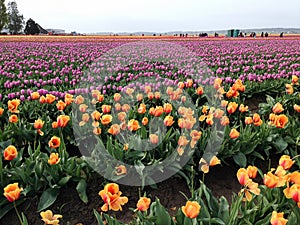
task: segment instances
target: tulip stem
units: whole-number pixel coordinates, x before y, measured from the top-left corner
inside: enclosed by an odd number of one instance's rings
[[[21,225],[23,224],[23,222],[17,208],[15,201],[13,202],[14,208],[15,210],[18,218]]]

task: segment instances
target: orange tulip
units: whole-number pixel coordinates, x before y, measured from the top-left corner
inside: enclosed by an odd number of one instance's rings
[[[186,217],[191,218],[189,219],[193,219],[195,218],[199,215],[201,207],[198,202],[194,201],[187,201],[185,206],[182,206],[182,211]]]
[[[40,96],[39,101],[41,104],[47,103],[46,102],[46,97],[44,96]]]
[[[144,91],[147,95],[150,91],[151,93],[151,86],[146,86],[144,87]]]
[[[229,135],[231,139],[235,139],[239,137],[240,133],[234,128],[232,128]]]
[[[52,124],[52,128],[54,129],[58,128],[58,124],[57,121],[54,121]]]
[[[233,114],[236,110],[238,106],[239,105],[235,102],[230,102],[227,107],[227,111],[229,114]]]
[[[251,193],[256,194],[254,195],[259,195],[260,193],[260,189],[258,187],[258,183],[254,182],[250,179],[248,181],[244,187],[240,192],[240,193],[244,193],[245,194],[245,198],[243,198],[244,202],[245,200],[250,201],[252,200],[252,196]]]
[[[46,210],[48,211],[44,211],[40,213],[40,215],[42,219],[42,221],[46,224],[59,225],[59,219],[62,218],[62,215],[58,214],[53,215],[53,212],[50,210]]]
[[[66,105],[66,103],[61,100],[59,100],[56,105],[56,106],[59,111],[63,111],[65,109]]]
[[[98,90],[92,90],[91,93],[92,93],[92,97],[96,99],[97,99],[97,96],[102,93]]]
[[[75,102],[78,106],[79,105],[83,104],[84,100],[84,97],[80,95],[75,98]]]
[[[177,88],[183,89],[185,86],[186,85],[182,82],[178,82],[177,86],[179,87]]]
[[[149,207],[151,202],[151,199],[146,197],[140,197],[140,199],[138,201],[136,207],[137,205],[137,210],[140,211],[144,211],[148,210]]]
[[[161,106],[156,106],[156,108],[154,110],[153,115],[157,117],[159,117],[164,111],[163,107]]]
[[[204,91],[202,86],[200,86],[196,89],[196,93],[199,95],[202,95]]]
[[[226,96],[228,98],[233,98],[231,97],[237,98],[239,95],[239,93],[236,89],[235,91],[232,87],[227,91]]]
[[[98,94],[96,98],[97,101],[99,102],[103,102],[104,100],[104,95],[102,94]]]
[[[0,116],[2,116],[4,111],[4,110],[1,106],[0,108]]]
[[[273,107],[272,109],[273,113],[277,114],[283,112],[284,110],[283,105],[282,107],[282,103],[281,105],[278,101]]]
[[[161,95],[160,92],[155,92],[154,95],[155,99],[160,99]]]
[[[300,113],[300,105],[294,104],[294,106],[293,107],[296,112]]]
[[[151,134],[149,135],[150,143],[154,145],[155,145],[159,142],[159,138],[157,134]]]
[[[101,123],[104,125],[109,125],[107,124],[111,123],[112,119],[112,116],[110,115],[103,115],[101,118]]]
[[[68,122],[70,121],[70,117],[67,115],[61,115],[57,117],[57,121],[58,127],[59,127],[63,128],[67,126]]]
[[[74,96],[68,93],[64,96],[64,101],[66,105],[70,105],[74,100],[73,97]]]
[[[216,90],[220,88],[222,83],[222,79],[220,78],[216,78],[214,81],[214,87]]]
[[[92,125],[94,128],[96,127],[100,127],[98,126],[100,125],[98,121],[94,121],[93,120]]]
[[[121,98],[121,94],[119,93],[115,93],[114,96],[114,100],[115,102],[119,102]]]
[[[263,121],[261,119],[259,114],[255,113],[253,116],[253,124],[256,126],[260,126],[261,125]]]
[[[18,121],[18,116],[14,114],[9,117],[9,122],[13,123],[17,123]]]
[[[190,135],[193,141],[194,140],[199,140],[201,138],[202,132],[201,131],[193,130],[190,132]]]
[[[295,162],[296,161],[294,161],[290,158],[291,157],[287,155],[283,155],[283,157],[282,155],[279,161],[279,165],[283,167],[284,170],[289,170]]]
[[[134,90],[133,88],[127,88],[126,90],[126,94],[131,96],[133,94]]]
[[[191,79],[187,79],[186,84],[185,84],[187,88],[191,88],[193,85],[193,80]]]
[[[133,131],[135,131],[139,129],[140,128],[139,123],[137,120],[133,119],[132,119],[128,122],[127,126],[128,130]]]
[[[141,103],[138,109],[138,113],[140,114],[144,114],[146,111],[146,106],[143,102],[142,105]]]
[[[271,219],[270,221],[271,225],[287,225],[285,224],[289,221],[288,220],[283,218],[284,214],[283,212],[279,213],[278,214],[275,210],[274,212],[273,210]]]
[[[257,168],[256,166],[248,166],[247,169],[247,171],[249,178],[256,178],[258,169]]]
[[[142,101],[144,96],[142,96],[144,95],[140,93],[136,95],[136,97],[137,101],[141,102]]]
[[[275,175],[271,172],[266,173],[268,174],[264,174],[264,178],[263,180],[265,185],[269,188],[273,188],[278,187],[279,179],[279,177]]]
[[[21,188],[19,188],[18,183],[15,183],[7,185],[4,189],[4,195],[7,199],[9,202],[13,202],[19,199],[20,198],[20,194],[23,189]]]
[[[59,147],[60,145],[60,138],[55,136],[53,136],[48,143],[49,147],[54,149]]]
[[[277,116],[274,122],[275,126],[278,128],[284,128],[288,122],[288,117],[285,115],[283,114],[281,114]]]
[[[31,100],[36,100],[40,98],[40,94],[37,92],[32,92],[30,96],[31,98]]]
[[[184,148],[183,148],[179,146],[177,149],[177,152],[179,156],[182,156],[184,152]]]
[[[120,132],[120,125],[116,124],[115,124],[111,125],[112,126],[108,129],[108,133],[109,133],[115,136],[116,134],[117,136]]]
[[[237,178],[240,184],[244,186],[247,184],[250,178],[249,179],[248,171],[244,168],[240,168],[237,173]]]
[[[169,95],[172,95],[173,93],[173,88],[171,87],[167,87],[166,93]]]
[[[294,75],[292,75],[292,83],[294,84],[298,84],[299,79],[298,76]]]
[[[148,100],[152,100],[154,97],[154,96],[153,92],[149,92],[147,95],[147,97],[150,99]]]
[[[286,84],[286,93],[290,95],[294,93],[294,89],[292,85],[290,84]]]
[[[34,124],[34,128],[37,129],[41,129],[43,126],[45,122],[40,119],[36,120],[35,120]]]
[[[148,123],[148,118],[146,117],[145,116],[142,120],[142,123],[145,127]]]
[[[115,168],[116,169],[115,174],[118,176],[122,175],[127,174],[127,170],[125,166],[123,165],[121,165]]]
[[[200,170],[204,173],[208,173],[209,171],[209,167],[215,166],[221,163],[221,161],[216,157],[218,156],[213,156],[210,160],[210,161],[208,164],[207,161],[203,158],[201,158],[199,162],[200,168]]]
[[[58,164],[60,161],[59,154],[57,153],[51,153],[49,158],[48,161],[49,164],[52,165]]]
[[[99,121],[101,117],[101,113],[98,111],[96,110],[92,112],[91,115],[92,119],[96,121]]]
[[[88,107],[86,104],[80,104],[79,107],[80,112],[85,113]]]
[[[16,158],[18,154],[18,152],[16,148],[14,147],[16,146],[10,145],[4,150],[3,155],[4,153],[4,159],[10,161]]]
[[[245,124],[248,125],[252,124],[253,122],[253,121],[252,117],[245,117]]]
[[[181,146],[186,146],[189,142],[186,137],[187,136],[180,136],[178,140],[178,145]]]
[[[123,112],[125,112],[129,111],[131,107],[129,106],[131,105],[125,104],[124,104],[121,109],[122,109]]]
[[[164,121],[164,125],[167,126],[172,126],[174,122],[173,117],[168,115],[168,116],[165,117]]]
[[[46,100],[45,98],[46,102],[46,103],[51,104],[56,100],[56,97],[54,95],[50,94],[46,94]]]
[[[115,211],[122,211],[122,205],[126,204],[128,202],[128,198],[126,197],[121,197],[122,192],[118,190],[120,189],[119,188],[118,184],[114,183],[108,183],[110,184],[105,185],[104,189],[99,192],[99,194],[103,200],[105,204],[101,207],[101,210],[104,211],[112,210]]]
[[[213,117],[218,118],[222,118],[222,116],[223,116],[225,112],[224,111],[220,109],[216,109],[213,114]]]
[[[295,171],[287,175],[287,179],[288,181],[293,183],[298,184],[300,185],[300,173],[299,171]]]
[[[18,107],[20,104],[20,100],[18,99],[12,99],[14,100],[9,100],[7,104],[8,104],[8,110],[12,113],[19,113]]]
[[[102,112],[106,114],[110,113],[111,111],[111,105],[102,105],[101,109],[102,107]]]
[[[224,116],[222,117],[220,122],[222,126],[224,126],[229,125],[230,121],[228,117],[226,116]]]
[[[122,107],[120,103],[116,103],[115,105],[115,109],[116,111],[120,111],[122,108]]]
[[[120,122],[124,122],[127,116],[128,115],[124,112],[120,112],[119,114],[118,112],[118,119]]]
[[[102,131],[103,130],[99,127],[94,127],[93,132],[93,134],[98,135],[100,135]]]
[[[173,108],[171,104],[169,103],[165,103],[163,107],[164,112],[167,114],[171,113],[172,112],[172,108]]]
[[[225,108],[226,106],[227,108],[228,102],[229,101],[224,100],[222,100],[221,103],[221,107]]]
[[[242,103],[239,107],[239,111],[243,113],[248,111],[248,106],[246,106],[243,104]]]

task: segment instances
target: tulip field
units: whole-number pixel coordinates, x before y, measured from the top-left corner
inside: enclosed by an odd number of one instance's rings
[[[62,36],[0,36],[0,224],[72,224],[193,225],[243,225],[247,224],[264,225],[294,225],[300,223],[300,161],[299,157],[300,141],[300,36],[257,38],[140,37]],[[226,167],[235,173],[232,183],[240,190],[226,197],[212,192],[205,181],[216,169],[227,171]],[[153,190],[159,190],[160,183],[175,179],[185,184],[189,193],[179,192],[169,198],[174,199],[181,197],[185,200],[169,209],[161,198],[149,193]],[[68,189],[91,210],[86,214],[70,214],[63,209],[74,196],[65,196]],[[214,182],[226,185],[227,180],[218,178]],[[123,219],[121,211],[129,212],[130,218]],[[163,191],[170,192],[176,187],[170,185]]]

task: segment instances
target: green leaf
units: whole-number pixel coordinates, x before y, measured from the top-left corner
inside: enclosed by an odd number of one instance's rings
[[[22,214],[22,225],[28,225],[28,221],[24,213],[22,212],[21,216]]]
[[[101,215],[99,214],[97,210],[93,209],[93,211],[98,223],[98,225],[104,225],[104,223],[103,223]]]
[[[61,178],[59,182],[58,183],[58,184],[60,187],[66,185],[64,184],[68,184],[66,183],[73,177],[71,176],[68,176]]]
[[[234,162],[241,167],[246,167],[247,162],[247,158],[246,157],[243,153],[240,152],[238,153],[237,154],[233,156]]]
[[[81,200],[85,203],[88,203],[88,198],[86,192],[87,183],[86,182],[84,179],[81,179],[78,184],[76,188],[77,191]]]
[[[156,202],[156,208],[155,206],[156,211],[156,215],[157,217],[155,223],[157,225],[171,225],[171,218],[167,211],[166,210],[160,203],[159,199],[157,197],[155,204]]]
[[[278,153],[280,153],[286,149],[288,145],[288,144],[281,136],[277,138],[275,142],[273,142],[274,145]]]
[[[41,197],[39,202],[37,211],[39,212],[47,208],[53,204],[56,200],[59,193],[59,189],[55,188],[49,188],[45,191],[44,191]]]

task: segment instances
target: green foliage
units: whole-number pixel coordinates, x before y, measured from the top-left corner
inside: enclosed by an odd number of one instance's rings
[[[14,1],[12,1],[8,3],[8,22],[7,26],[11,34],[19,34],[22,29],[24,25],[24,19],[23,15],[20,14],[18,9],[17,7],[17,3]]]
[[[0,0],[0,33],[1,31],[4,27],[6,24],[8,20],[6,8],[5,3],[4,5],[5,0]]]

